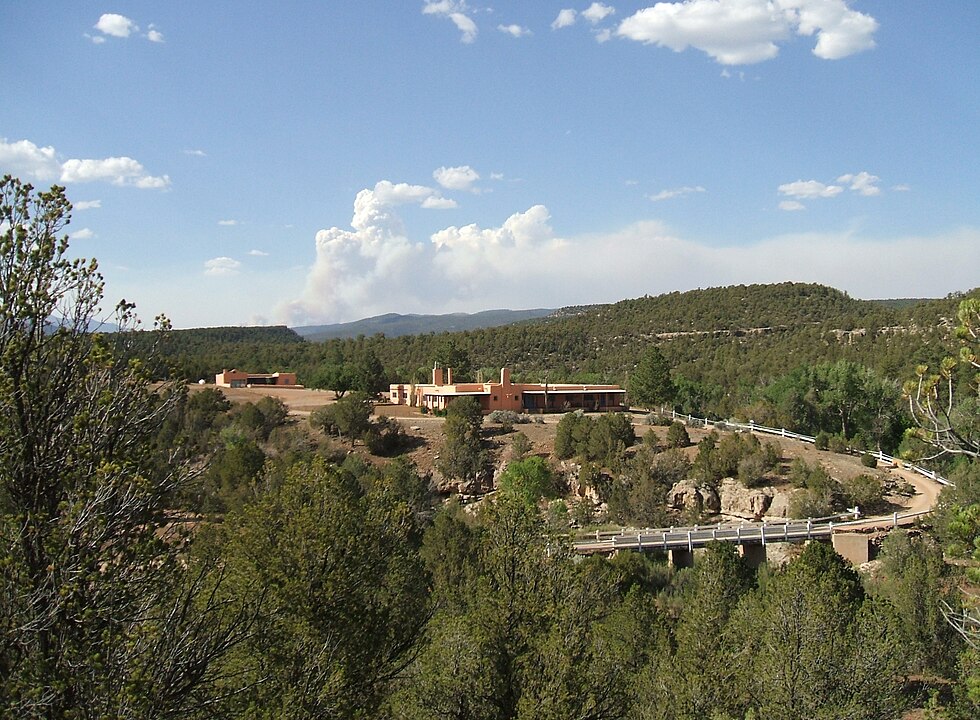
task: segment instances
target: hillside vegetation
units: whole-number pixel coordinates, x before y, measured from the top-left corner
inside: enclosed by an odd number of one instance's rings
[[[250,328],[183,331],[172,333],[169,354],[178,374],[192,381],[231,367],[260,371],[288,370],[298,372],[302,384],[315,385],[324,368],[367,363],[380,365],[384,370],[374,389],[383,389],[389,381],[426,381],[434,361],[458,366],[457,377],[494,376],[503,365],[511,368],[516,380],[627,383],[642,354],[651,345],[659,346],[673,368],[674,379],[684,388],[681,409],[724,417],[754,400],[758,389],[801,366],[844,360],[859,363],[896,382],[909,378],[919,363],[934,364],[942,354],[941,341],[947,336],[958,300],[954,297],[893,308],[876,301],[857,300],[838,290],[814,284],[785,283],[704,289],[626,300],[613,304],[565,308],[548,317],[509,325],[451,333],[333,339],[321,343],[305,342],[286,328]]]

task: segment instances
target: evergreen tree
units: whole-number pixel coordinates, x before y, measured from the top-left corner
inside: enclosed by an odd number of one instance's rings
[[[8,176],[0,180],[0,602],[0,716],[42,718],[193,717],[208,704],[216,660],[241,637],[243,617],[236,612],[223,624],[210,597],[202,591],[211,583],[212,565],[186,561],[178,533],[168,526],[167,504],[193,477],[174,447],[162,457],[154,441],[170,412],[180,404],[183,387],[171,381],[155,388],[152,343],[142,345],[146,360],[135,360],[133,307],[122,301],[116,311],[122,331],[111,338],[89,332],[89,325],[100,316],[103,284],[95,262],[69,259],[67,237],[59,236],[69,221],[70,205],[60,187],[34,195],[33,188]]]
[[[471,397],[461,397],[453,401],[448,407],[443,431],[445,439],[439,462],[439,469],[446,477],[469,482],[478,481],[485,471],[488,459],[482,445],[482,411],[478,401]]]
[[[628,389],[631,403],[650,408],[671,403],[675,397],[677,390],[670,376],[670,366],[660,349],[655,346],[650,346],[646,351],[636,366],[631,376]]]
[[[391,475],[372,477],[370,491],[365,493],[357,476],[331,467],[319,459],[308,465],[298,465],[289,470],[282,486],[271,490],[242,512],[228,518],[219,535],[219,550],[231,576],[223,595],[230,598],[259,594],[263,599],[253,635],[225,664],[226,691],[231,693],[233,715],[246,718],[359,718],[368,716],[385,701],[394,680],[413,659],[421,641],[427,615],[427,574],[417,549],[420,536],[417,515]]]

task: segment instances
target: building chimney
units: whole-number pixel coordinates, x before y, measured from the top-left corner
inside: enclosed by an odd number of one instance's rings
[[[510,372],[509,368],[501,368],[501,385],[505,387],[509,386],[511,383],[510,376]]]
[[[432,384],[436,386],[441,386],[444,384],[443,379],[443,369],[439,367],[433,367],[433,379]]]
[[[450,368],[446,368],[446,385],[453,385],[453,370],[450,366]]]

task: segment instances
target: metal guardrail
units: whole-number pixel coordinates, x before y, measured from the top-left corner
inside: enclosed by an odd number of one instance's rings
[[[621,549],[659,550],[685,549],[690,551],[716,541],[740,544],[760,544],[764,546],[772,542],[790,542],[831,537],[834,532],[860,526],[887,524],[897,527],[904,521],[925,515],[931,511],[919,511],[838,522],[829,521],[825,518],[730,525],[677,527],[614,532],[596,532],[595,539],[582,539],[573,543],[578,550],[594,552],[613,551]]]

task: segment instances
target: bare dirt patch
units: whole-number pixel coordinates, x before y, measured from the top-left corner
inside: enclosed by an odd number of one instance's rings
[[[266,396],[280,398],[291,412],[300,415],[307,415],[313,410],[324,405],[334,402],[334,393],[330,391],[305,388],[291,388],[270,386],[266,387],[231,388],[223,387],[218,388],[230,402],[237,403],[256,402]],[[207,388],[214,389],[215,385],[201,385],[193,384],[188,387],[191,392],[199,391]]]

